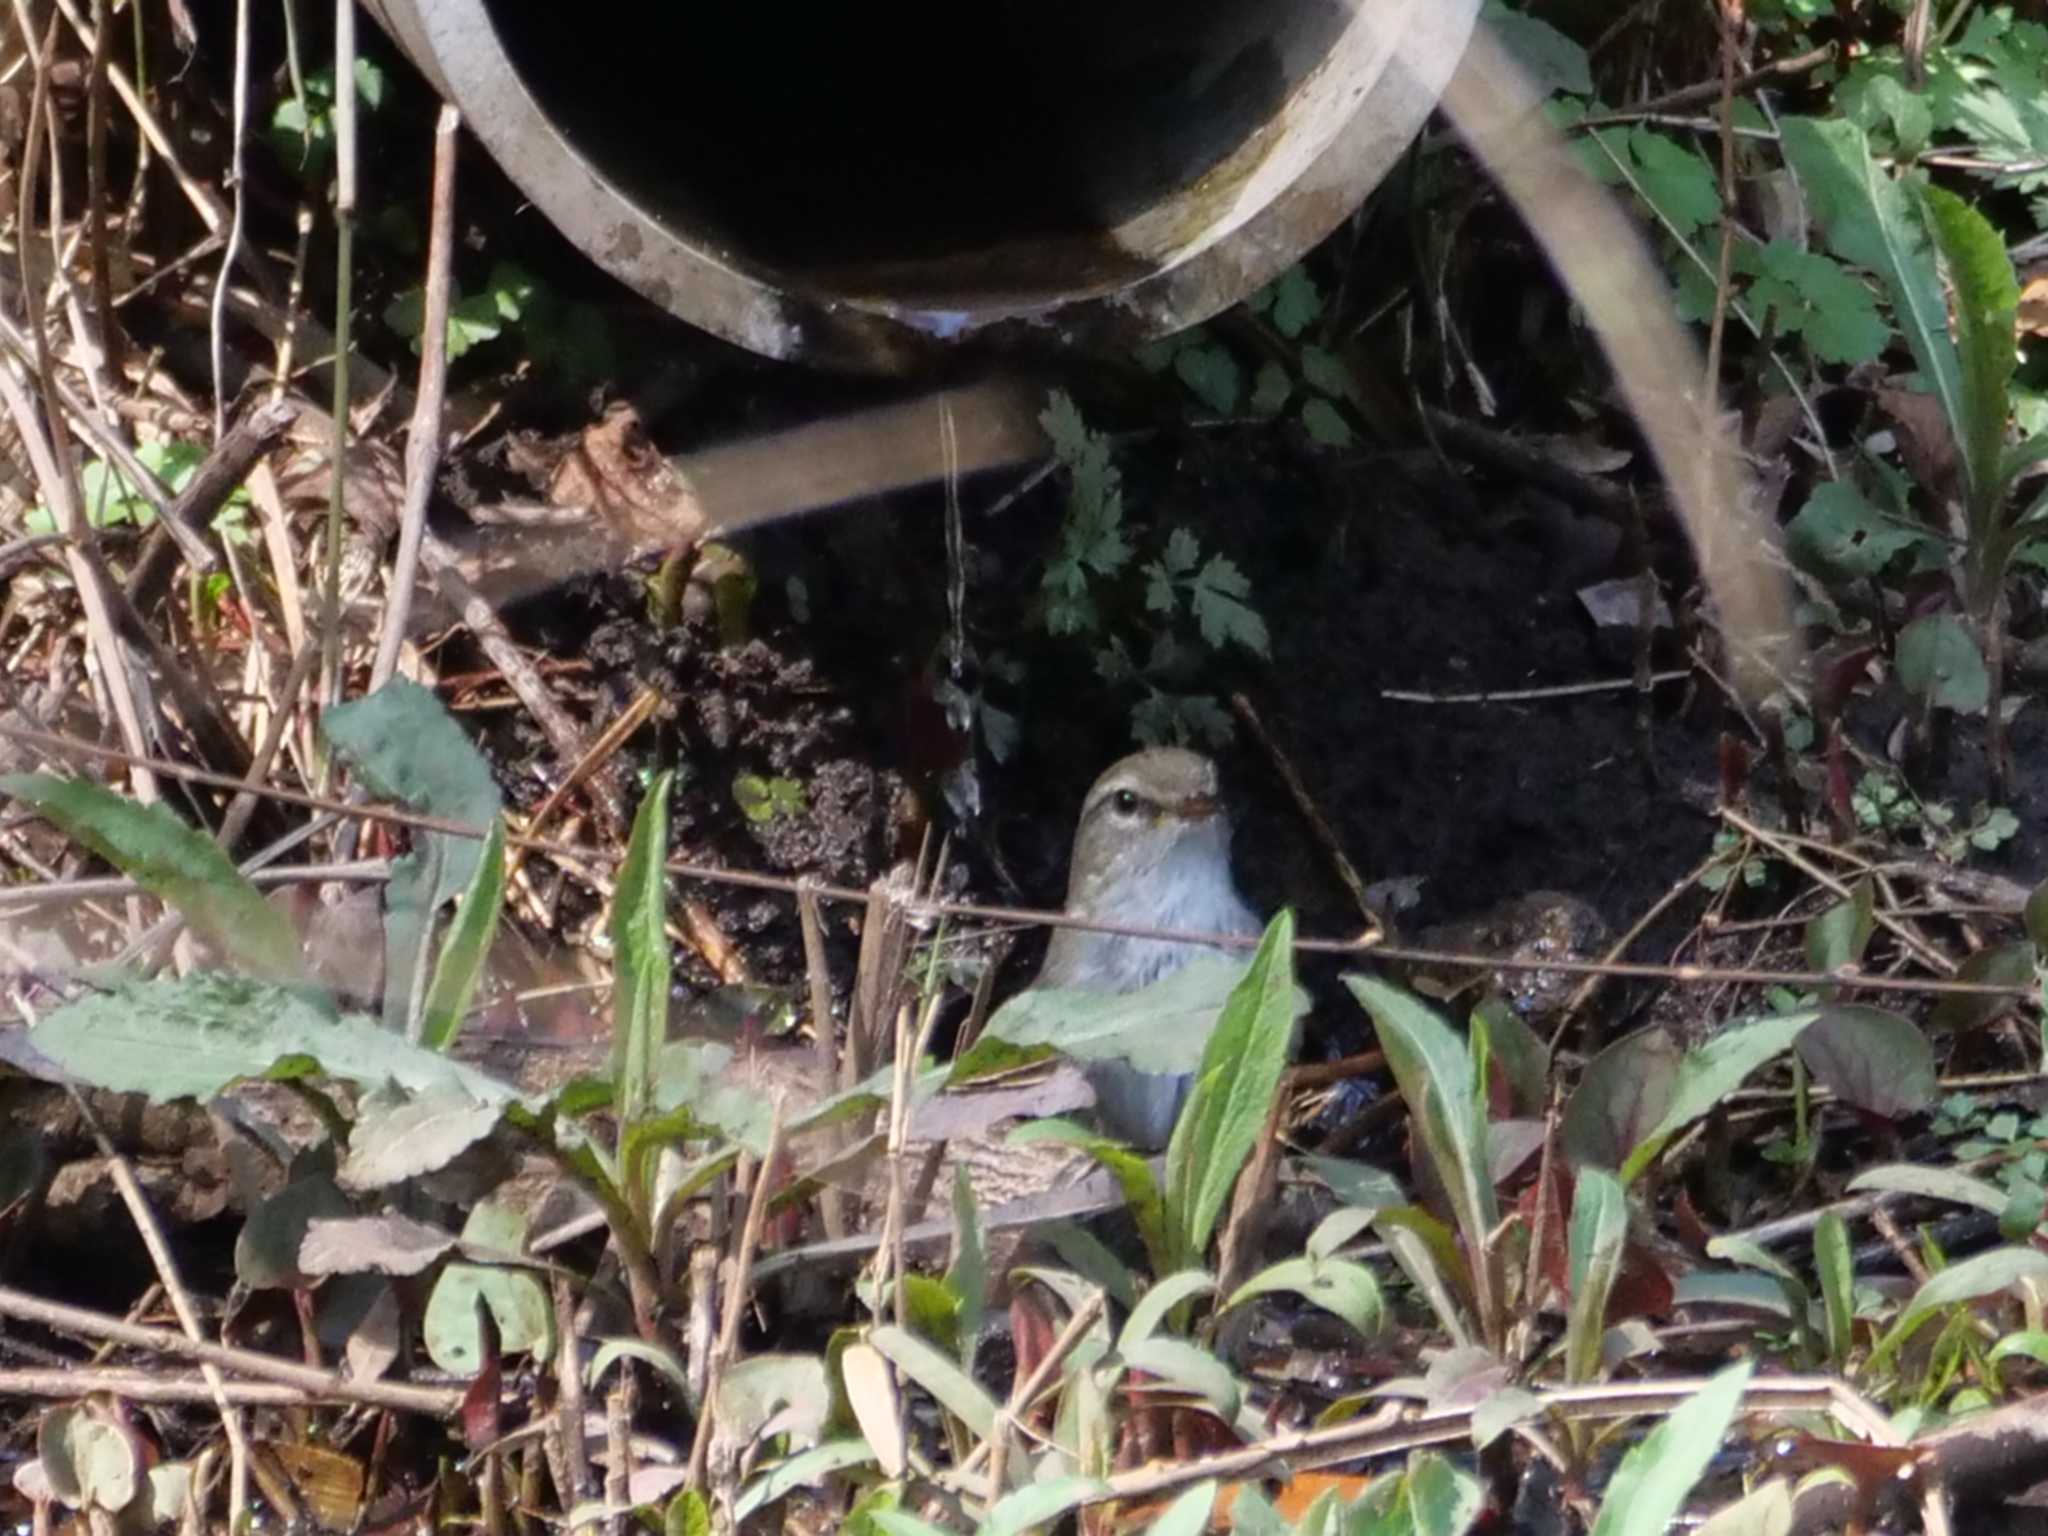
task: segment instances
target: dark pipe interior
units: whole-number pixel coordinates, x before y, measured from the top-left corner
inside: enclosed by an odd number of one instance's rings
[[[506,52],[541,106],[581,152],[636,201],[764,278],[825,282],[853,271],[926,265],[1034,244],[1076,253],[1106,228],[1195,180],[1270,119],[1298,76],[1320,58],[1350,15],[1347,0],[903,0],[895,4],[792,6],[712,0],[594,6],[490,0]]]

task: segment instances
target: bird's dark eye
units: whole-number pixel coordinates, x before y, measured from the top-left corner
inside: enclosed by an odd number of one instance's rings
[[[1140,797],[1134,792],[1127,789],[1118,791],[1112,796],[1111,805],[1118,814],[1127,816],[1136,814],[1141,806]]]

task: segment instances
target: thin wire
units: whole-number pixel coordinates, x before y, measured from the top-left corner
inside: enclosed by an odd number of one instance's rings
[[[1706,984],[1737,983],[1802,987],[1847,986],[1868,990],[1926,995],[2021,996],[2035,993],[2036,982],[2008,983],[1941,980],[1836,972],[1713,967],[1689,964],[1587,961],[1414,948],[1355,938],[1297,938],[1295,952],[1393,960],[1444,967],[1612,976]],[[1071,929],[1229,949],[1256,948],[1258,937],[1106,922],[1047,910],[925,898],[907,902],[914,927],[927,928],[944,918]],[[152,770],[166,777],[237,791],[251,788],[244,780],[26,727],[0,724],[0,738]],[[340,816],[481,840],[487,829],[450,819],[370,804],[346,804],[297,791],[265,786],[261,791],[277,801]],[[676,877],[796,896],[803,883],[824,901],[865,905],[871,894],[865,889],[671,860],[663,868]],[[507,832],[505,843],[570,863],[617,865],[624,854]]]

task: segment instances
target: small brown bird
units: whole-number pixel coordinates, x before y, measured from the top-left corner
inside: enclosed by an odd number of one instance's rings
[[[1230,828],[1214,763],[1194,751],[1155,747],[1126,757],[1101,774],[1084,801],[1074,841],[1065,911],[1071,915],[1136,926],[1229,934],[1258,934],[1262,925],[1233,885],[1229,857]],[[1143,988],[1208,950],[1207,946],[1061,928],[1056,930],[1034,986],[1122,993]],[[1087,1075],[1097,1094],[1099,1120],[1106,1131],[1140,1147],[1164,1147],[1193,1080],[1190,1076],[1144,1073],[1125,1061],[1091,1062]]]

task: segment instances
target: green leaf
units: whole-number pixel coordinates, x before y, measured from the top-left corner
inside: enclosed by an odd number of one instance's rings
[[[1637,127],[1630,130],[1627,145],[1636,165],[1638,190],[1681,239],[1718,220],[1721,211],[1719,191],[1714,171],[1697,151],[1649,128]]]
[[[779,1462],[746,1486],[734,1507],[734,1525],[743,1525],[754,1511],[772,1504],[797,1488],[816,1485],[832,1473],[871,1464],[874,1457],[864,1438],[854,1436],[831,1440]]]
[[[1067,1511],[1103,1494],[1108,1486],[1099,1479],[1079,1476],[1066,1476],[1029,1484],[1005,1495],[995,1503],[976,1536],[1022,1536],[1026,1532],[1050,1525]]]
[[[995,1010],[981,1040],[955,1066],[948,1083],[958,1085],[1014,1062],[1015,1049],[1051,1047],[1080,1060],[1124,1060],[1144,1072],[1174,1076],[1197,1070],[1224,1008],[1249,971],[1247,961],[1203,953],[1159,981],[1130,994],[1108,994],[1080,989],[1027,989]],[[1295,1012],[1306,1010],[1306,995],[1297,995]]]
[[[1190,601],[1204,642],[1214,650],[1233,642],[1262,657],[1269,654],[1269,636],[1262,617],[1244,601],[1250,590],[1250,584],[1233,562],[1220,555],[1212,556],[1193,579]]]
[[[1756,319],[1783,333],[1803,336],[1822,362],[1853,367],[1876,359],[1890,342],[1891,328],[1880,312],[1870,289],[1833,258],[1781,239],[1761,246],[1738,245],[1738,266],[1756,274],[1747,294]]]
[[[1407,992],[1371,976],[1347,975],[1344,982],[1372,1017],[1383,1049],[1410,1111],[1415,1131],[1441,1179],[1470,1253],[1477,1255],[1498,1221],[1498,1210],[1490,1165],[1484,1102],[1466,1043],[1431,1010]]]
[[[493,819],[474,874],[459,903],[444,941],[425,1003],[422,1042],[430,1049],[448,1051],[459,1035],[494,939],[504,904],[504,823],[501,816]]]
[[[1624,1185],[1634,1181],[1680,1130],[1712,1109],[1754,1071],[1790,1048],[1817,1015],[1810,1012],[1759,1018],[1732,1025],[1717,1036],[1685,1053],[1673,1083],[1670,1103],[1649,1135],[1631,1152],[1620,1173]]]
[[[2022,1281],[2048,1285],[2048,1253],[2021,1247],[2004,1247],[1981,1253],[1939,1271],[1923,1284],[1895,1323],[1879,1340],[1868,1368],[1879,1369],[1936,1311],[1996,1294]]]
[[[1147,1372],[1168,1383],[1203,1396],[1226,1422],[1236,1419],[1241,1399],[1241,1388],[1227,1367],[1208,1351],[1186,1341],[1154,1335],[1118,1351],[1128,1366]]]
[[[690,1391],[688,1372],[672,1351],[662,1345],[631,1337],[618,1336],[600,1340],[584,1371],[586,1385],[593,1389],[597,1388],[612,1365],[623,1359],[630,1359],[649,1366],[665,1377],[685,1395]]]
[[[1612,1174],[1595,1166],[1578,1170],[1569,1238],[1571,1291],[1565,1350],[1567,1382],[1580,1383],[1598,1380],[1601,1370],[1601,1348],[1608,1302],[1621,1267],[1627,1233],[1627,1205],[1622,1186]]]
[[[1333,400],[1357,400],[1360,392],[1349,366],[1338,354],[1322,347],[1310,346],[1302,348],[1300,361],[1303,379],[1309,386]]]
[[[894,1325],[882,1325],[870,1330],[869,1342],[981,1439],[991,1438],[995,1429],[997,1406],[987,1393],[952,1360],[917,1335]]]
[[[1946,548],[1935,536],[1878,510],[1850,481],[1834,480],[1819,484],[1785,531],[1787,555],[1803,569],[1829,583],[1877,575],[1899,554],[1917,548],[1940,556]]]
[[[1503,4],[1489,4],[1485,11],[1486,22],[1498,41],[1523,68],[1536,94],[1590,96],[1594,90],[1588,54],[1581,45],[1549,23]]]
[[[503,1103],[476,1099],[457,1085],[447,1084],[416,1094],[381,1086],[364,1097],[337,1178],[343,1188],[358,1192],[384,1188],[443,1167],[494,1129],[503,1111]]]
[[[1810,208],[1838,256],[1877,273],[1890,298],[1894,314],[1924,381],[1935,395],[1960,443],[1966,420],[1960,362],[1949,331],[1945,297],[1922,222],[1905,191],[1876,165],[1863,130],[1848,121],[1785,117],[1781,123],[1781,140],[1787,159],[1799,177]]]
[[[1847,1225],[1840,1212],[1829,1208],[1820,1215],[1813,1241],[1816,1274],[1824,1305],[1828,1361],[1838,1369],[1846,1368],[1852,1344],[1855,1312],[1853,1255]]]
[[[989,1263],[979,1206],[964,1163],[956,1164],[953,1197],[954,1237],[952,1258],[945,1281],[956,1299],[962,1365],[972,1369],[974,1347],[981,1333],[989,1292]]]
[[[449,1057],[409,1044],[361,1015],[338,1015],[324,994],[236,977],[199,973],[184,978],[128,983],[66,1005],[48,1014],[31,1033],[36,1048],[85,1084],[118,1092],[135,1092],[159,1103],[181,1098],[211,1099],[236,1080],[280,1073],[301,1077],[310,1068],[364,1085],[390,1081],[421,1092],[454,1085],[481,1102],[510,1103],[515,1090]]]
[[[1879,1191],[1921,1196],[1973,1206],[1997,1214],[2005,1208],[2008,1193],[1999,1185],[1973,1176],[1951,1167],[1932,1167],[1915,1164],[1890,1164],[1868,1169],[1851,1180],[1848,1189],[1852,1192]]]
[[[479,1300],[489,1308],[498,1329],[500,1348],[505,1354],[528,1353],[543,1361],[551,1356],[554,1342],[554,1311],[547,1291],[529,1270],[467,1263],[453,1263],[443,1269],[429,1297],[421,1327],[429,1354],[439,1368],[461,1378],[474,1375],[483,1365],[482,1336],[476,1308]],[[527,1229],[525,1216],[487,1199],[473,1208],[462,1233],[466,1245],[513,1255],[524,1252]]]
[[[1875,929],[1873,884],[1866,876],[1851,889],[1851,899],[1836,903],[1808,923],[1804,937],[1805,956],[1811,969],[1832,973],[1859,964]]]
[[[1265,417],[1277,415],[1291,398],[1294,387],[1293,380],[1284,367],[1276,362],[1268,361],[1262,365],[1255,376],[1249,408],[1253,414]]]
[[[353,1216],[354,1208],[329,1173],[318,1171],[292,1181],[274,1195],[264,1198],[250,1211],[234,1244],[235,1279],[252,1289],[299,1289],[314,1283],[300,1265],[300,1249],[312,1221]]]
[[[1354,1506],[1341,1528],[1348,1536],[1463,1536],[1474,1527],[1487,1504],[1480,1481],[1438,1453],[1425,1451],[1414,1453],[1402,1475],[1376,1479]],[[1308,1529],[1306,1520],[1297,1530]]]
[[[1213,1478],[1202,1481],[1183,1491],[1147,1529],[1146,1536],[1200,1536],[1208,1529],[1218,1490],[1218,1482]]]
[[[1183,347],[1176,355],[1174,361],[1175,372],[1192,393],[1206,406],[1220,416],[1231,416],[1237,409],[1243,386],[1241,369],[1228,349],[1218,344],[1196,344]]]
[[[2048,879],[2044,879],[2030,894],[2025,904],[2023,918],[2024,928],[2038,952],[2048,953]]]
[[[1278,1292],[1292,1293],[1334,1314],[1368,1337],[1378,1334],[1384,1320],[1384,1305],[1376,1278],[1366,1265],[1332,1257],[1304,1256],[1275,1263],[1251,1278],[1229,1298],[1224,1309],[1232,1309],[1262,1295]],[[1354,1213],[1363,1216],[1373,1214],[1361,1211]]]
[[[1323,314],[1324,304],[1318,285],[1299,262],[1285,270],[1273,284],[1271,309],[1268,317],[1276,330],[1286,339],[1296,340]]]
[[[1340,449],[1350,447],[1354,439],[1350,427],[1337,407],[1326,399],[1313,398],[1304,402],[1301,411],[1301,420],[1311,439],[1321,446]]]
[[[613,900],[612,935],[615,967],[613,1079],[617,1087],[621,1123],[628,1126],[646,1114],[654,1102],[657,1053],[666,1037],[672,960],[665,928],[667,907],[665,862],[668,850],[667,804],[673,773],[666,770],[655,778],[638,810]]]
[[[1912,621],[1900,631],[1897,644],[1897,672],[1900,683],[1910,694],[1928,699],[1933,705],[1967,714],[1983,713],[1989,698],[1989,674],[1976,641],[1958,617],[1951,613],[1934,613]]]
[[[1147,1288],[1137,1305],[1132,1310],[1118,1339],[1117,1350],[1124,1353],[1156,1332],[1175,1308],[1197,1296],[1213,1294],[1216,1287],[1214,1278],[1205,1271],[1188,1270],[1162,1277]]]
[[[1232,992],[1207,1044],[1188,1103],[1175,1127],[1167,1153],[1167,1224],[1182,1252],[1192,1259],[1203,1254],[1236,1179],[1262,1131],[1291,1051],[1297,1009],[1292,960],[1293,912],[1283,909],[1268,926],[1244,978]]]
[[[486,829],[503,807],[488,764],[434,694],[407,679],[395,677],[372,695],[328,709],[321,718],[321,731],[334,751],[371,792],[425,814]],[[426,973],[421,961],[436,913],[469,887],[481,857],[481,839],[415,830],[412,852],[394,861],[385,896],[385,1019],[388,1027],[404,1031],[416,1016],[415,1001],[423,1004]]]
[[[236,962],[267,978],[292,978],[300,974],[299,943],[288,920],[241,873],[217,843],[183,823],[164,806],[146,806],[91,783],[37,774],[0,776],[0,791],[23,801],[73,839],[176,909],[199,935]]]
[[[1894,1121],[1932,1106],[1937,1092],[1937,1066],[1934,1049],[1919,1026],[1901,1015],[1871,1006],[1831,1004],[1821,1006],[1812,1025],[1799,1037],[1797,1049],[1816,1081],[1856,1108]]]
[[[2024,988],[2034,979],[2038,954],[2030,942],[1988,945],[1967,956],[1956,973],[1956,980]],[[2007,997],[1954,993],[1943,995],[1936,1004],[1929,1024],[1936,1030],[1959,1035],[1976,1030],[2019,1003],[2019,993]]]
[[[1664,1536],[1682,1509],[1684,1502],[1721,1448],[1755,1366],[1746,1360],[1721,1371],[1624,1456],[1612,1478],[1590,1536]]]
[[[1923,210],[1943,257],[1954,294],[1955,344],[1959,355],[1961,414],[1950,419],[1964,456],[1972,489],[1971,532],[1972,542],[1992,538],[2006,489],[2001,479],[2007,424],[2011,412],[2010,387],[2016,363],[2015,324],[2020,288],[2002,236],[1981,214],[1943,187],[1922,187]]]
[[[1012,1132],[1008,1140],[1019,1145],[1042,1141],[1056,1141],[1075,1146],[1090,1155],[1116,1179],[1156,1273],[1169,1272],[1195,1260],[1200,1255],[1182,1250],[1170,1219],[1166,1198],[1147,1160],[1118,1141],[1097,1135],[1067,1121],[1052,1119],[1025,1123]]]

